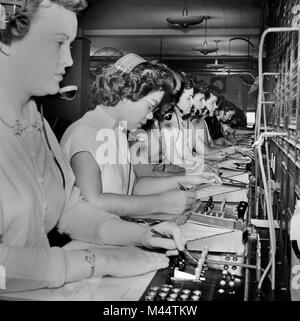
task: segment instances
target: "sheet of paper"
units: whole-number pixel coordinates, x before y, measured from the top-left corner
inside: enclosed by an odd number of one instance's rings
[[[228,193],[220,194],[213,196],[213,200],[216,201],[223,201],[224,197],[226,197],[226,202],[236,202],[243,201],[248,202],[247,190],[246,189],[242,189],[240,190],[236,190],[238,191]],[[208,200],[208,198],[204,199],[200,198],[203,200]]]
[[[237,159],[230,159],[223,161],[219,162],[218,165],[219,167],[223,167],[233,169],[237,169],[237,165],[234,163],[239,163],[246,164],[250,162],[252,160],[248,157],[242,157],[242,156]]]
[[[247,173],[237,173],[229,176],[227,176],[225,177],[231,178],[238,181],[249,184],[249,174]]]
[[[239,253],[243,253],[245,249],[243,244],[242,237],[242,231],[232,230],[233,231],[228,231],[221,234],[200,239],[191,240],[187,244],[187,248],[190,250],[201,251],[206,247],[208,251],[215,252],[220,252]]]
[[[244,201],[248,201],[247,193],[247,189],[241,189],[241,188],[222,185],[218,185],[214,184],[210,185],[206,183],[203,188],[199,184],[200,189],[196,191],[196,199],[207,200],[211,195],[215,201],[222,201],[225,196],[226,200],[230,202]],[[249,173],[239,172],[227,173],[227,175],[225,170],[222,176],[223,177],[231,178],[244,183],[249,183]]]
[[[195,223],[189,221],[181,227],[184,235],[187,240],[187,249],[197,251],[202,251],[206,246],[209,251],[216,252],[220,252],[241,253],[244,251],[244,247],[242,239],[242,231],[233,230],[224,228],[218,228]]]
[[[195,222],[194,222],[189,221],[183,225],[182,226],[182,231],[187,241],[202,238],[209,237],[215,235],[221,234],[230,230],[222,228],[217,227],[207,226],[208,225],[199,224]]]
[[[221,169],[218,171],[222,173],[222,177],[232,177],[232,178],[237,175],[247,174],[245,175],[249,176],[247,172],[246,174],[244,171],[231,170],[225,169]]]
[[[227,186],[219,185],[210,185],[196,191],[196,199],[198,199],[205,200],[211,196],[213,196],[214,201],[215,200],[219,200],[214,196],[221,195],[221,201],[224,196],[225,196],[227,201],[247,201],[247,190],[236,187]],[[237,197],[236,192],[238,192],[237,194],[241,196],[241,199],[237,198],[235,197]]]
[[[45,289],[4,294],[0,298],[8,299],[23,300],[50,301],[138,301],[155,274],[155,272],[151,272],[144,275],[126,278],[115,278],[109,277],[99,278],[95,278],[78,282],[73,282],[56,289]]]

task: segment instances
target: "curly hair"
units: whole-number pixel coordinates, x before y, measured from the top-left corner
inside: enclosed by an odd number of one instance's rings
[[[8,16],[8,20],[6,28],[4,30],[0,29],[0,42],[1,42],[7,45],[11,45],[12,41],[20,40],[29,32],[31,22],[38,10],[42,6],[42,2],[54,3],[63,7],[77,14],[81,11],[87,7],[87,1],[85,0],[31,0],[27,0],[25,8],[17,8],[15,14],[11,14]],[[44,5],[47,6],[47,4]]]
[[[196,96],[198,94],[202,94],[204,95],[204,99],[207,100],[212,96],[210,95],[215,95],[216,97],[216,95],[213,91],[209,90],[203,90],[202,88],[196,87],[194,89],[194,96]]]
[[[175,83],[171,70],[162,64],[145,62],[136,66],[131,72],[120,74],[113,66],[105,67],[99,77],[99,83],[97,97],[97,103],[106,106],[115,106],[124,99],[127,99],[131,101],[137,101],[155,91],[164,91],[165,93],[169,93],[174,89]]]
[[[188,90],[194,88],[194,84],[192,80],[192,79],[185,76],[183,76],[184,78],[182,79],[181,86],[179,90],[175,95],[175,101],[177,104],[182,94],[185,89]]]

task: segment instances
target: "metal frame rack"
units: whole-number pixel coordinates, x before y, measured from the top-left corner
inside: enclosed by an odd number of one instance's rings
[[[275,290],[275,270],[276,238],[274,224],[274,219],[280,220],[281,235],[285,256],[288,256],[289,248],[289,223],[294,209],[296,197],[300,198],[300,117],[299,113],[300,105],[300,54],[298,49],[300,33],[300,8],[299,1],[294,0],[287,3],[283,1],[278,1],[275,19],[282,21],[282,26],[265,30],[261,38],[259,54],[259,88],[255,137],[256,141],[257,158],[256,167],[256,193],[262,186],[264,191],[263,202],[264,215],[269,221],[270,243],[270,261],[258,287],[260,287],[270,268],[272,289]],[[265,69],[269,69],[267,73],[263,73],[262,53],[265,39],[268,34],[272,34],[268,63]],[[271,185],[272,181],[280,184],[279,198],[279,204],[273,203],[274,189]],[[261,134],[261,121],[264,126],[264,132]],[[265,149],[265,156],[262,155],[262,145]],[[258,212],[258,199],[255,206]],[[271,132],[266,126],[273,127]],[[264,91],[268,86],[268,92]]]

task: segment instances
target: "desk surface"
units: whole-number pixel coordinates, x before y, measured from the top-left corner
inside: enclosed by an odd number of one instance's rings
[[[142,296],[145,290],[155,275],[155,272],[151,272],[146,274],[132,277],[124,278],[103,277],[103,278],[96,277],[92,279],[84,280],[67,284],[59,288],[53,289],[44,289],[29,291],[1,294],[0,299],[9,300],[17,300],[62,301],[75,301],[79,300],[86,301],[138,301]],[[64,247],[68,249],[78,249],[87,248],[87,243],[76,241],[72,241]],[[235,176],[241,174],[235,172],[227,176]],[[242,177],[246,179],[247,174],[242,173]],[[92,246],[95,247],[94,243]]]

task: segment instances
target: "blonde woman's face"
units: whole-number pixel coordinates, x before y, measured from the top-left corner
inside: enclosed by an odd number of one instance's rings
[[[11,46],[11,55],[14,71],[18,76],[16,80],[16,86],[22,90],[28,95],[33,96],[40,96],[50,94],[56,94],[59,89],[59,84],[62,80],[65,73],[65,69],[73,64],[73,62],[70,51],[70,44],[75,39],[77,31],[77,19],[74,13],[57,4],[44,0],[41,4],[39,9],[32,21],[29,32],[22,40],[13,42]]]

